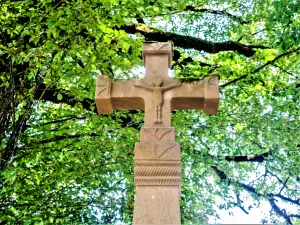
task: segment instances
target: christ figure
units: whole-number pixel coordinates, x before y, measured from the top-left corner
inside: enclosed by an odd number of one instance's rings
[[[156,119],[154,123],[158,124],[162,123],[161,118],[161,109],[163,102],[163,91],[166,91],[176,87],[178,87],[182,85],[179,83],[174,83],[170,85],[163,87],[161,87],[162,81],[163,80],[159,77],[155,77],[153,80],[154,87],[141,84],[137,84],[133,86],[140,87],[141,87],[151,91],[153,91],[152,98],[153,101],[156,114]]]

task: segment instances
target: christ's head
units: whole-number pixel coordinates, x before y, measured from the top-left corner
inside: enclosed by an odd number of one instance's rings
[[[153,79],[153,83],[156,87],[161,86],[162,82],[162,79],[160,77],[156,77]]]

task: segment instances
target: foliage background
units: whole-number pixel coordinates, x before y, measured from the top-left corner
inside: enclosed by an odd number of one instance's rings
[[[217,210],[238,207],[246,213],[262,201],[268,201],[272,209],[262,222],[269,223],[299,224],[300,213],[299,182],[299,166],[300,162],[299,145],[299,34],[300,26],[299,5],[296,0],[199,0],[195,1],[141,0],[60,0],[30,0],[16,1],[2,0],[0,6],[0,96],[1,101],[0,114],[0,224],[130,224],[132,219],[134,194],[133,173],[133,145],[139,138],[139,130],[143,125],[143,112],[129,111],[117,111],[110,115],[97,115],[94,102],[95,80],[99,75],[105,74],[117,79],[133,79],[139,77],[142,65],[141,50],[142,41],[173,41],[174,47],[172,74],[183,82],[198,80],[209,74],[216,74],[220,77],[221,105],[217,116],[208,116],[198,111],[177,111],[173,113],[172,120],[182,147],[183,181],[181,203],[182,224],[206,224],[208,216],[218,217]],[[224,200],[225,204],[216,202],[216,196]]]

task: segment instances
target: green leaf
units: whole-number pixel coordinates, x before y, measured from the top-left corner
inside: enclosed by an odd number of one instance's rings
[[[63,97],[61,93],[58,93],[57,96],[57,98],[59,101],[62,100]]]
[[[48,25],[49,29],[51,29],[55,28],[56,24],[55,22],[50,22]]]

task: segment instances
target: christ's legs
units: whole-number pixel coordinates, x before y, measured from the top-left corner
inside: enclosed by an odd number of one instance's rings
[[[156,116],[154,124],[155,122],[156,124],[159,123],[158,120],[159,119],[158,115],[159,117],[158,112],[158,107],[159,106],[155,105],[155,118]]]
[[[158,105],[157,108],[157,123],[162,123],[161,118],[161,105]]]
[[[155,105],[155,113],[156,119],[154,123],[159,124],[162,122],[161,119],[161,106],[159,105]]]

